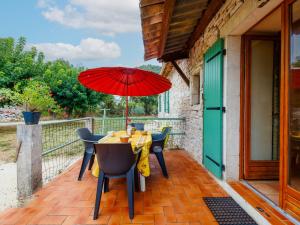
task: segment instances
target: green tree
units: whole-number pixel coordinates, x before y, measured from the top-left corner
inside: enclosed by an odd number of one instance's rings
[[[68,115],[83,116],[91,107],[99,105],[102,102],[106,103],[109,99],[106,95],[96,92],[86,88],[80,84],[77,78],[80,72],[84,70],[84,68],[78,68],[74,67],[67,62],[63,60],[56,60],[56,61],[49,63],[47,68],[42,78],[50,87],[52,92],[53,97],[58,103],[65,111]]]
[[[153,96],[137,97],[135,97],[131,98],[131,102],[133,102],[133,106],[132,104],[133,111],[137,111],[133,108],[137,107],[139,112],[141,112],[140,108],[143,107],[144,109],[144,114],[149,115],[157,114],[158,95],[153,95]],[[143,65],[137,68],[153,72],[158,73],[160,72],[161,68],[160,66],[152,65]]]

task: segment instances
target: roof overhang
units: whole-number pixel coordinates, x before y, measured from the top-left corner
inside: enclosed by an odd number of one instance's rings
[[[145,52],[144,56],[145,60],[156,58],[162,61],[167,62],[180,59],[188,58],[190,48],[191,48],[204,31],[208,24],[224,3],[224,0],[140,0],[141,19],[144,45]]]

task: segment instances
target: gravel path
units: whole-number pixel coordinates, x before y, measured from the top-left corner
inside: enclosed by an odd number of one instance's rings
[[[0,175],[1,179],[0,186],[0,212],[7,208],[15,207],[18,205],[17,196],[17,174],[16,163],[8,163],[4,164],[0,164]]]

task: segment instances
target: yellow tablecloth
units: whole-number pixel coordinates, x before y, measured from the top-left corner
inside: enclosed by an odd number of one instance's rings
[[[142,146],[141,158],[137,166],[137,167],[139,171],[144,177],[148,177],[150,174],[149,156],[150,152],[150,149],[152,142],[151,132],[147,132],[147,135],[142,135],[140,131],[136,131],[135,133],[129,140],[131,143],[133,151],[138,147]],[[107,136],[98,141],[100,142],[98,143],[120,143],[120,136],[125,135],[126,135],[126,131],[117,131],[119,132],[114,132],[114,136],[113,137]],[[92,168],[92,174],[97,177],[99,176],[99,167],[96,157],[95,160],[94,164]]]

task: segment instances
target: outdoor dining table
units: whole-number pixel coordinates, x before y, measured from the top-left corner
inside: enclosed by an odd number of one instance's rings
[[[129,142],[131,143],[133,151],[135,152],[138,148],[141,148],[141,156],[137,166],[140,176],[140,185],[141,191],[145,191],[146,189],[145,181],[145,177],[148,177],[150,174],[149,156],[150,152],[150,148],[152,143],[152,139],[151,132],[148,131],[143,133],[142,131],[135,131],[135,133],[129,138]],[[118,131],[113,133],[113,135],[108,135],[101,139],[100,139],[98,143],[121,143],[120,138],[122,136],[127,135],[127,131]],[[94,164],[92,168],[92,174],[97,177],[99,176],[99,166],[96,157],[95,160]]]

